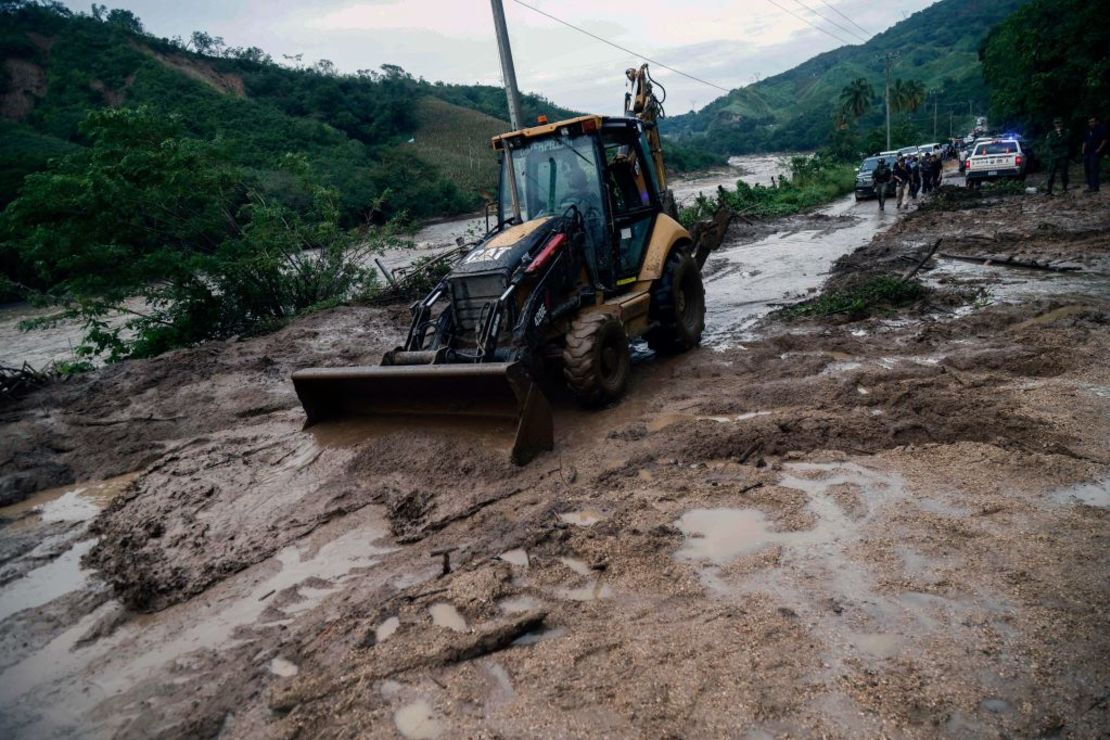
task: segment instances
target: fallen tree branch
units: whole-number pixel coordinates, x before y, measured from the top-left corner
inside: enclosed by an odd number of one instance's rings
[[[165,422],[181,420],[185,416],[159,417],[151,415],[143,417],[131,417],[116,419],[93,420],[79,421],[73,423],[74,426],[87,427],[100,427],[139,422]]]
[[[949,253],[939,253],[942,258],[988,265],[1040,270],[1054,272],[1071,272],[1082,271],[1082,267],[1074,266],[1059,266],[1039,263],[1031,261],[1016,260],[1012,258],[999,259],[994,257],[957,255]]]
[[[933,256],[937,251],[943,241],[943,238],[937,238],[931,248],[922,260],[917,265],[902,276],[902,282],[907,282],[915,276],[921,269]]]

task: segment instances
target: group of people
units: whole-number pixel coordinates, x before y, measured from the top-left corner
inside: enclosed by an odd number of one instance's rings
[[[893,167],[888,166],[885,159],[880,159],[874,172],[874,187],[881,211],[885,211],[888,184],[894,182],[897,209],[908,208],[911,200],[916,200],[919,192],[928,193],[940,187],[943,162],[939,152],[929,152],[920,158],[916,155],[908,157],[902,154],[898,154]]]
[[[1070,132],[1066,129],[1062,118],[1055,118],[1052,129],[1047,136],[1045,147],[1046,161],[1048,168],[1046,191],[1048,195],[1052,195],[1057,177],[1059,177],[1063,192],[1067,192],[1069,185],[1069,166],[1072,156],[1072,138]],[[1088,128],[1083,139],[1081,151],[1088,193],[1097,193],[1100,188],[1100,176],[1101,158],[1108,146],[1106,129],[1097,116],[1091,116],[1088,120]]]

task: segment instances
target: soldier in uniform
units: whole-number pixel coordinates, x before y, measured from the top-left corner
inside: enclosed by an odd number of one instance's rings
[[[1070,133],[1064,127],[1063,118],[1054,118],[1053,130],[1047,135],[1045,149],[1048,162],[1048,177],[1046,191],[1048,195],[1052,195],[1057,174],[1059,174],[1063,191],[1067,193],[1069,180]]]
[[[911,177],[911,173],[907,161],[903,155],[898,155],[892,174],[894,180],[896,184],[896,209],[909,208],[909,192]]]
[[[1096,116],[1091,116],[1088,121],[1089,129],[1084,138],[1083,149],[1085,172],[1088,185],[1088,193],[1098,192],[1100,188],[1100,161],[1107,144],[1107,136],[1105,128]]]
[[[880,158],[873,174],[873,179],[874,189],[878,199],[879,207],[880,211],[884,211],[888,185],[891,178],[891,171],[886,163],[885,159]]]

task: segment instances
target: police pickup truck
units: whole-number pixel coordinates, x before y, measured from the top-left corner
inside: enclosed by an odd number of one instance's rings
[[[1021,142],[1016,139],[993,139],[976,143],[966,159],[965,168],[966,183],[969,188],[976,187],[985,181],[992,181],[1004,179],[1015,179],[1024,180],[1029,164],[1029,158],[1023,150]]]

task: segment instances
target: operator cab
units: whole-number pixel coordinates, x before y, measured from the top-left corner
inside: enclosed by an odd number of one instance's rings
[[[499,189],[498,229],[503,229],[535,220],[573,216],[577,211],[585,233],[585,259],[593,286],[607,296],[619,294],[637,280],[655,219],[661,210],[658,178],[649,150],[643,123],[635,118],[584,117],[513,132],[494,138],[494,147],[502,153]]]

